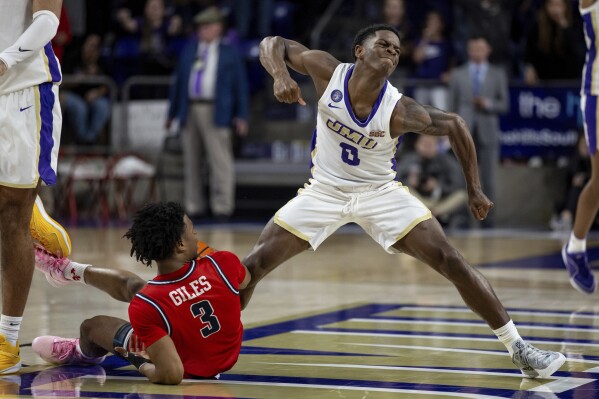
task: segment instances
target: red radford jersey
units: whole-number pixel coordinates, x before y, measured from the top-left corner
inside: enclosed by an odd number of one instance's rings
[[[132,300],[129,307],[129,317],[135,333],[147,348],[165,335],[170,336],[182,361],[186,374],[201,377],[212,377],[231,368],[237,360],[240,350],[243,332],[239,294],[239,287],[245,277],[245,269],[235,254],[223,250],[187,263],[175,272],[158,276],[149,282]]]

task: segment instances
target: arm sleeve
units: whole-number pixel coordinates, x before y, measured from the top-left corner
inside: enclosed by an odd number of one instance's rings
[[[240,284],[242,283],[245,277],[246,273],[245,269],[241,263],[238,257],[233,253],[226,251],[217,251],[210,255],[218,264],[225,275],[229,281],[234,287],[235,289],[239,289]]]
[[[41,10],[33,14],[33,21],[30,25],[16,41],[13,45],[9,47],[0,53],[0,58],[6,65],[8,69],[25,60],[43,48],[46,44],[50,42],[57,32],[59,21],[56,15],[52,12],[48,10]]]
[[[148,347],[161,338],[168,334],[163,321],[154,308],[136,297],[131,302],[128,310],[130,322],[136,335],[138,336],[145,345],[146,349]]]

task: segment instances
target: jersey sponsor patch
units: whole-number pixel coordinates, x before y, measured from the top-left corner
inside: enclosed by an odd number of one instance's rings
[[[334,102],[339,102],[343,99],[343,95],[341,91],[337,89],[336,89],[331,92],[331,100]]]

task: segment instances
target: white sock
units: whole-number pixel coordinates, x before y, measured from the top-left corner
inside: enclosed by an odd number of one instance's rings
[[[83,264],[71,261],[68,267],[65,269],[63,274],[66,279],[74,281],[78,281],[85,284],[84,277],[84,273],[86,268],[92,266],[88,264]]]
[[[586,237],[581,239],[575,237],[573,231],[570,235],[569,242],[567,248],[567,252],[570,253],[576,253],[585,252],[586,250]]]
[[[7,316],[3,314],[0,317],[0,334],[4,336],[8,342],[9,342],[13,345],[15,345],[18,339],[18,336],[22,319],[22,317],[17,317]]]
[[[85,359],[95,359],[96,357],[86,355],[86,354],[82,352],[80,345],[80,341],[78,341],[76,347],[76,351]]]
[[[514,351],[512,347],[513,343],[519,340],[522,340],[512,320],[510,320],[507,324],[500,328],[493,331],[501,342],[505,345],[511,357]]]

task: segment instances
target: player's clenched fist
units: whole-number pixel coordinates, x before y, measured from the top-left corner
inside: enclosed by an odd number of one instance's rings
[[[472,213],[477,220],[484,220],[487,216],[489,212],[494,205],[484,193],[480,190],[476,190],[469,195],[469,207]]]
[[[274,82],[273,88],[274,94],[278,101],[291,104],[297,102],[301,104],[301,105],[305,105],[305,102],[301,96],[301,91],[296,81],[292,79],[289,75],[284,74],[276,78]]]

